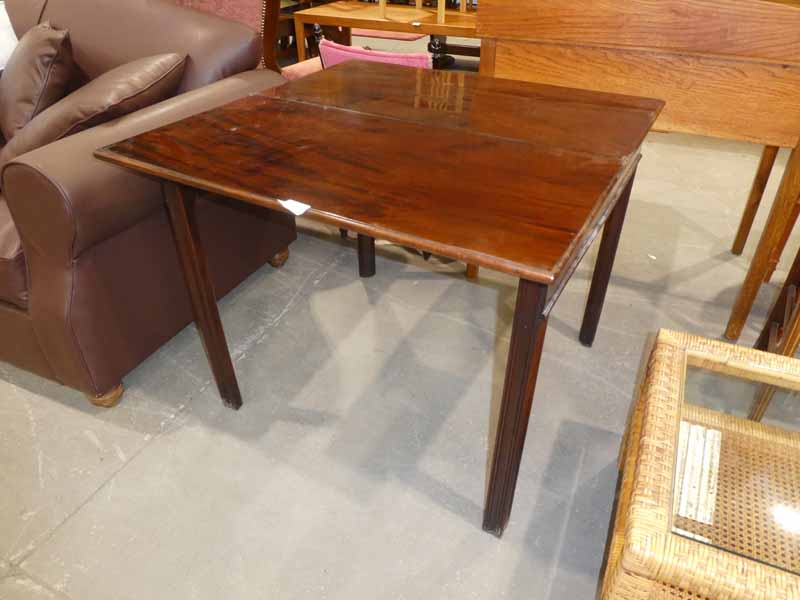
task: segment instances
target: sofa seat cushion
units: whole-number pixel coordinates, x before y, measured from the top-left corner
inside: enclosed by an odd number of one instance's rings
[[[27,308],[28,296],[26,265],[20,238],[9,211],[8,206],[4,198],[0,195],[0,302],[7,302],[23,309]]]

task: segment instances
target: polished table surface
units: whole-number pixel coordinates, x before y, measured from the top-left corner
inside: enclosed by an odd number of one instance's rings
[[[592,232],[592,224],[603,218],[611,192],[622,184],[638,158],[638,149],[662,105],[657,101],[476,77],[468,74],[418,70],[374,63],[349,62],[310,77],[254,95],[115,145],[97,154],[159,177],[279,210],[278,200],[292,199],[310,205],[308,215],[349,229],[545,283],[555,281]]]
[[[464,73],[423,70],[366,62],[348,62],[300,80],[256,94],[100,150],[97,157],[161,179],[177,247],[200,332],[222,398],[229,407],[238,408],[242,403],[193,211],[198,189],[275,210],[286,210],[281,201],[292,200],[309,206],[305,216],[358,232],[361,276],[375,274],[374,241],[376,237],[505,272],[520,278],[498,423],[490,451],[490,468],[483,527],[499,536],[508,522],[532,404],[549,312],[595,235],[603,233],[579,340],[589,347],[594,340],[643,140],[663,105],[659,101],[487,78]]]

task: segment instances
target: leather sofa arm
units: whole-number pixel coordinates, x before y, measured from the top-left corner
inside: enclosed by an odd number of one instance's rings
[[[61,140],[21,156],[7,164],[2,171],[3,192],[26,251],[66,265],[87,249],[129,228],[159,208],[162,202],[160,188],[155,181],[125,169],[98,160],[92,155],[96,149],[226,103],[255,92],[284,83],[284,79],[272,71],[261,70],[246,72],[179,96],[111,122]]]

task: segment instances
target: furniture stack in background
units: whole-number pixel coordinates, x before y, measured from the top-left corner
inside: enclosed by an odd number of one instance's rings
[[[616,0],[600,3],[587,1],[567,3],[556,0],[482,0],[478,14],[478,32],[484,47],[480,68],[483,74],[564,86],[661,98],[667,103],[655,129],[754,142],[767,146],[796,148],[800,132],[800,5],[796,0]],[[725,332],[729,339],[738,339],[761,284],[771,271],[800,208],[800,152],[793,150],[778,194]]]

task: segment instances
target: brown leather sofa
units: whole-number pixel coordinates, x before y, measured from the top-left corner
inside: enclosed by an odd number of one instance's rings
[[[191,310],[158,183],[93,159],[94,149],[285,81],[271,71],[253,71],[260,57],[259,36],[245,27],[160,0],[6,0],[7,9],[19,37],[37,22],[48,20],[57,28],[70,30],[75,60],[89,79],[134,59],[166,52],[182,52],[190,57],[178,96],[147,109],[72,136],[19,157],[3,169],[0,202],[0,359],[86,393],[95,404],[112,405],[122,393],[122,377],[191,321]],[[293,217],[282,213],[233,206],[221,198],[206,196],[197,208],[217,295],[224,295],[265,263],[282,256],[296,235]]]

